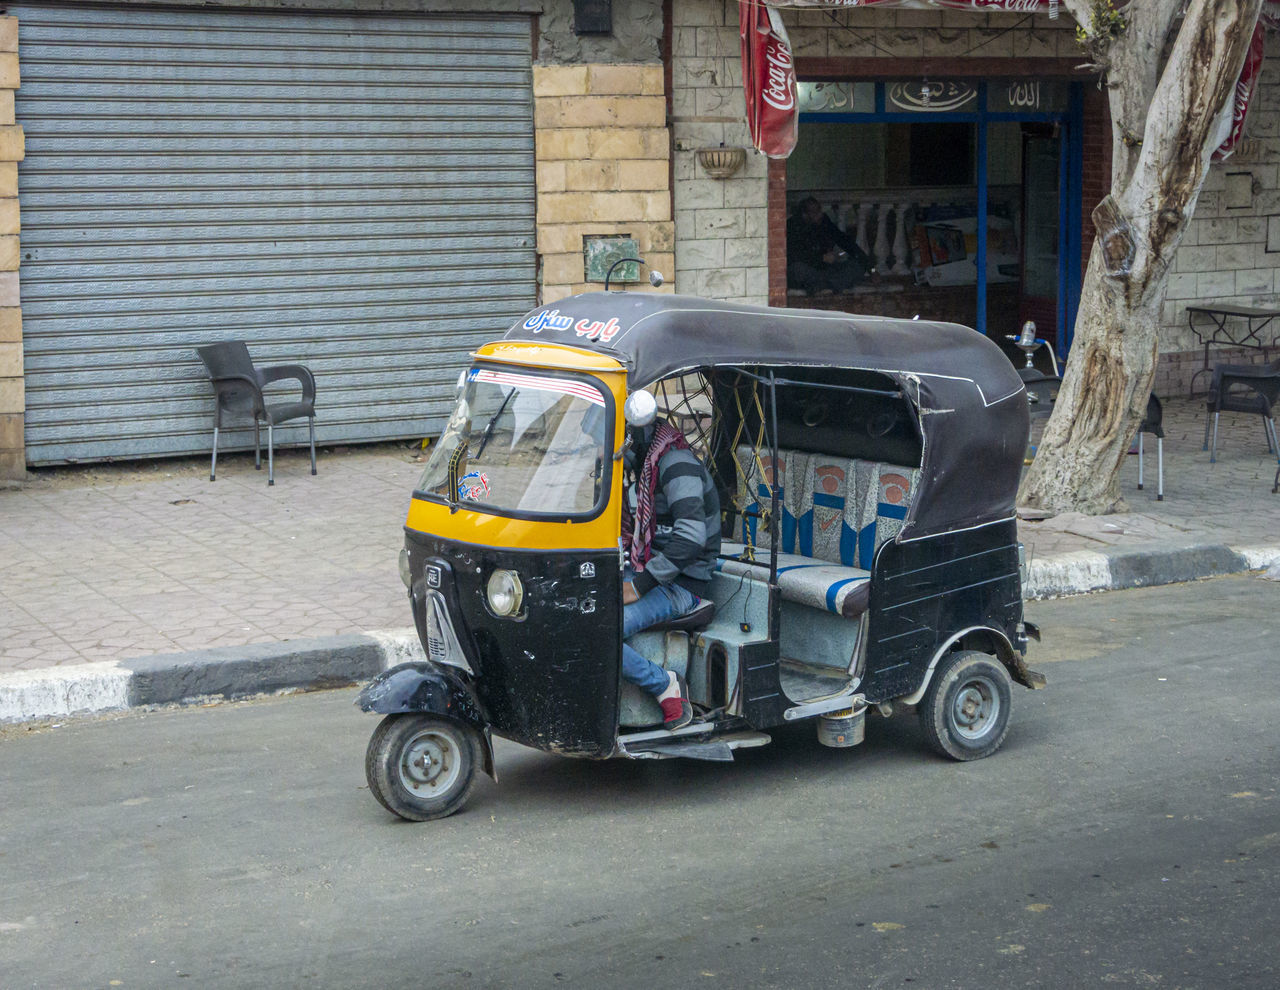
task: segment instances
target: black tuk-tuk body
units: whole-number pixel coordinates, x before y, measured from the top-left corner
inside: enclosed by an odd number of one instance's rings
[[[869,706],[919,705],[930,743],[959,760],[984,756],[998,747],[1007,728],[1009,679],[1037,688],[1044,680],[1027,669],[1014,500],[1029,429],[1025,389],[1010,361],[985,337],[958,325],[737,305],[671,295],[613,292],[577,296],[534,311],[474,357],[456,413],[413,498],[401,566],[428,661],[382,674],[358,699],[367,711],[406,713],[406,683],[419,675],[456,685],[419,699],[425,727],[385,723],[371,741],[367,765],[374,794],[391,810],[410,818],[440,817],[460,807],[472,779],[457,766],[476,756],[491,770],[488,730],[525,744],[568,755],[731,758],[731,749],[769,741],[760,731],[795,719],[820,718],[819,739],[831,746],[861,741],[861,717]],[[686,401],[666,404],[705,458],[721,490],[726,541],[721,570],[712,583],[718,615],[706,628],[646,632],[631,640],[646,656],[685,674],[703,717],[674,734],[661,730],[655,704],[621,679],[621,452],[627,437],[621,409],[628,395],[645,388],[663,395],[679,381]]]

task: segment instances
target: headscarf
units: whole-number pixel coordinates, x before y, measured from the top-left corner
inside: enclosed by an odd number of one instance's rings
[[[683,434],[666,422],[659,422],[654,430],[637,477],[637,503],[634,519],[631,513],[628,500],[623,502],[622,534],[632,568],[638,573],[643,571],[652,554],[652,542],[656,526],[654,507],[659,475],[659,461],[670,449],[689,449],[689,445]]]

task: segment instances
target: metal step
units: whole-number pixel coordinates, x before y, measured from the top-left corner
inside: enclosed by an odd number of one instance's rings
[[[621,752],[632,759],[665,759],[678,757],[714,761],[732,761],[734,749],[757,747],[768,744],[772,739],[768,734],[748,730],[707,738],[695,738],[665,732],[666,738],[655,738],[653,733],[635,734],[650,737],[643,739],[619,739]]]

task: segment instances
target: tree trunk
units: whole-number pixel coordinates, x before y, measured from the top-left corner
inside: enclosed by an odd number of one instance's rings
[[[1135,309],[1124,305],[1123,295],[1106,291],[1101,278],[1085,276],[1074,345],[1057,401],[1020,492],[1018,504],[1057,511],[1071,510],[1093,515],[1124,511],[1125,505],[1119,489],[1119,471],[1146,408],[1156,365],[1156,348],[1160,302]],[[1101,266],[1101,245],[1095,241],[1089,264],[1089,272]]]
[[[1191,0],[1162,67],[1163,39],[1180,7],[1180,0],[1134,0],[1123,10],[1129,25],[1112,41],[1105,64],[1117,154],[1113,160],[1112,194],[1094,212],[1097,235],[1084,280],[1074,342],[1055,408],[1019,494],[1019,505],[1057,512],[1072,510],[1097,515],[1125,509],[1118,482],[1121,465],[1145,412],[1156,366],[1159,326],[1170,263],[1193,211],[1218,138],[1222,110],[1230,104],[1262,0]],[[1087,23],[1087,4],[1067,0],[1079,23]]]

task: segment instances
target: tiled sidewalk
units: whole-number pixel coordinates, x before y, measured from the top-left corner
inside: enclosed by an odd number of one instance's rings
[[[309,476],[305,452],[278,456],[273,489],[246,454],[221,457],[217,483],[209,483],[204,459],[160,463],[120,476],[110,468],[63,471],[56,486],[42,476],[14,490],[0,490],[0,673],[255,643],[311,639],[412,625],[396,563],[409,496],[422,467],[405,446],[389,445],[320,453],[317,477]],[[1201,449],[1204,403],[1173,399],[1166,403],[1165,501],[1155,501],[1155,448],[1149,437],[1146,491],[1136,492],[1137,457],[1127,457],[1123,477],[1131,513],[1094,518],[1071,515],[1020,524],[1020,535],[1034,557],[1042,560],[1075,551],[1224,544],[1239,547],[1280,547],[1280,495],[1270,494],[1276,468],[1257,417],[1223,416],[1217,465]]]
[[[410,493],[422,467],[406,449],[387,445],[320,457],[317,477],[310,477],[305,451],[277,455],[275,486],[269,488],[247,454],[221,457],[216,483],[209,483],[207,461],[166,462],[151,480],[112,481],[107,470],[93,483],[45,490],[38,480],[17,490],[0,491],[0,672],[276,640],[323,637],[360,630],[403,627],[411,623],[396,563]]]
[[[1177,398],[1164,401],[1165,500],[1156,501],[1156,438],[1144,436],[1144,490],[1137,491],[1138,456],[1128,456],[1122,470],[1122,493],[1129,504],[1129,513],[1092,517],[1069,513],[1040,522],[1020,522],[1020,536],[1030,552],[1040,557],[1073,551],[1165,545],[1224,544],[1236,547],[1280,546],[1280,494],[1270,493],[1277,469],[1276,455],[1268,453],[1260,416],[1229,413],[1220,418],[1216,463],[1209,464],[1209,453],[1202,450],[1205,417],[1203,400]]]

